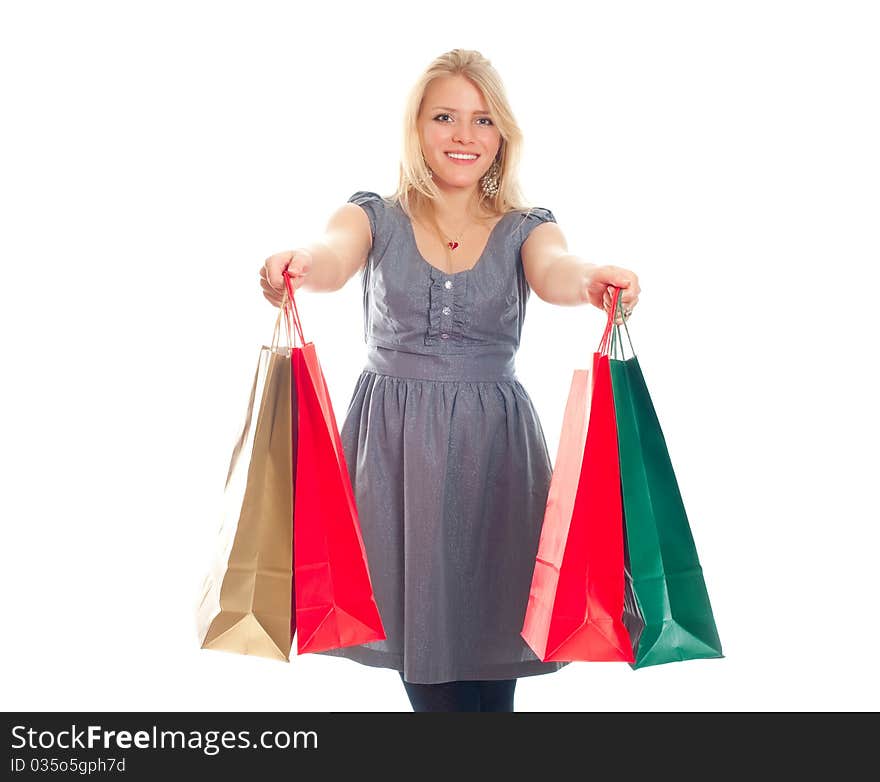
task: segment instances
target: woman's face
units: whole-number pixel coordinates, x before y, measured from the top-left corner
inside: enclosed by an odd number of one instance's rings
[[[480,179],[490,167],[500,147],[501,139],[500,133],[489,114],[489,108],[477,87],[463,76],[448,76],[432,80],[425,92],[418,121],[419,135],[423,153],[428,165],[433,172],[433,180],[441,189],[448,188],[475,189]],[[455,160],[448,156],[448,152],[476,154],[477,158],[471,162]]]

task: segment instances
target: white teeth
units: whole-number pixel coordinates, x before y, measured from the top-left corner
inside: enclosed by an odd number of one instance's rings
[[[464,159],[469,160],[476,159],[477,155],[473,155],[453,153],[449,153],[445,153],[450,157],[457,159]]]

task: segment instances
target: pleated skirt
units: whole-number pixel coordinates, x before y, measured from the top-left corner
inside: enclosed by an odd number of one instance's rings
[[[544,432],[529,394],[510,370],[493,374],[477,355],[441,380],[403,375],[428,374],[424,359],[414,369],[411,357],[373,349],[375,357],[358,377],[340,434],[355,498],[374,593],[387,639],[320,652],[368,665],[399,670],[410,683],[435,683],[458,680],[514,678],[557,671],[568,662],[541,662],[521,636],[552,471]],[[494,379],[464,380],[452,377],[486,377]]]

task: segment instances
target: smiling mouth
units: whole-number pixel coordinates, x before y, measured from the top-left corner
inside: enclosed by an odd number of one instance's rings
[[[474,163],[480,157],[475,153],[453,153],[445,152],[445,156],[449,159],[455,163],[463,164],[467,164]],[[458,155],[458,154],[469,155],[473,154],[473,157],[454,157],[453,154]]]

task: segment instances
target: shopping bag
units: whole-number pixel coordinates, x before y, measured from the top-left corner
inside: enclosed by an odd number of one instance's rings
[[[687,516],[661,428],[630,338],[628,327],[624,318],[622,322],[633,356],[624,360],[619,325],[614,326],[611,356],[609,360],[615,409],[627,548],[635,603],[631,610],[640,616],[644,626],[634,644],[635,655],[634,668],[690,659],[723,657],[721,646],[701,567]],[[619,287],[613,296],[612,311],[620,312]]]
[[[291,363],[296,399],[297,416],[295,474],[293,485],[294,506],[293,545],[295,614],[298,653],[315,652],[386,639],[374,594],[353,491],[328,388],[313,343],[304,341],[289,274],[284,271],[285,299],[291,302],[291,315],[302,345],[291,350]]]
[[[607,351],[611,322],[610,318],[597,351],[593,354],[592,370],[574,370],[565,411],[560,441],[551,480],[533,576],[521,635],[541,661],[634,661],[631,640],[623,621],[625,591],[623,522],[614,409]]]
[[[624,595],[624,604],[623,623],[629,635],[632,648],[635,654],[644,626],[644,619],[634,593],[632,574],[626,534],[624,534],[624,582],[625,586]],[[624,513],[624,526],[625,524],[625,511]],[[631,667],[634,662],[630,662]]]
[[[205,578],[197,611],[197,630],[201,648],[288,660],[294,631],[292,597],[293,566],[292,562],[293,512],[292,496],[291,399],[292,384],[290,350],[277,344],[281,314],[279,310],[271,346],[261,346],[243,428],[233,450],[224,490],[222,518],[216,555]]]
[[[285,289],[271,345],[262,348],[243,432],[234,450],[224,499],[227,506],[240,511],[221,527],[220,553],[206,580],[198,615],[199,633],[203,647],[288,660],[295,633],[298,654],[386,639],[373,594],[353,493],[329,394],[313,343],[305,343],[288,272],[284,272]],[[281,317],[285,319],[288,347],[277,345]],[[302,347],[296,347],[290,334],[292,322]],[[254,402],[259,395],[262,400],[254,422]]]

